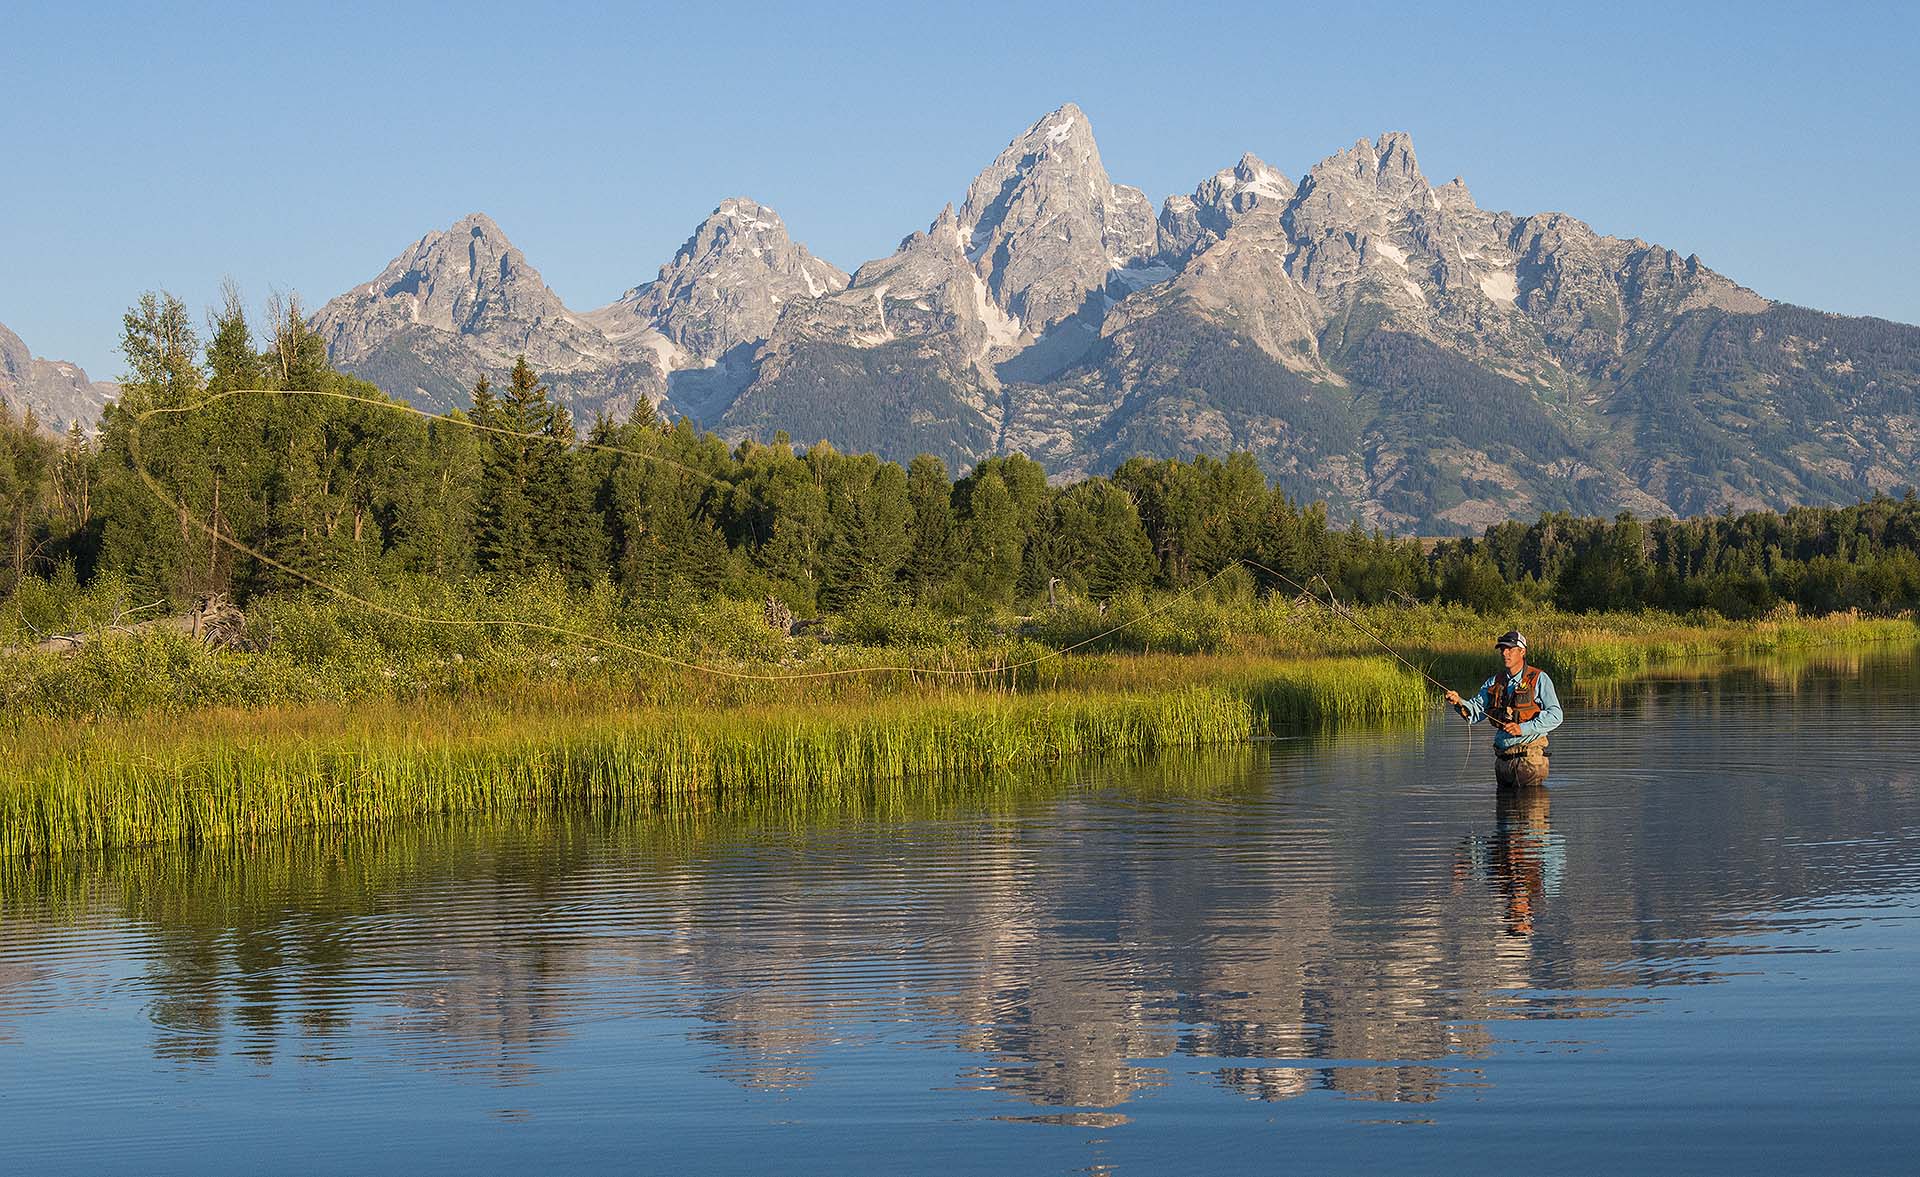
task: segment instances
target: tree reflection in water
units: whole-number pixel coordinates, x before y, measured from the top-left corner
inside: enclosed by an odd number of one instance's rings
[[[693,1051],[693,1065],[752,1090],[803,1088],[840,1063],[929,1048],[953,1052],[950,1086],[1052,1108],[1114,1109],[1198,1069],[1228,1092],[1268,1101],[1327,1091],[1346,1098],[1421,1103],[1483,1084],[1501,1021],[1596,1016],[1646,1005],[1658,986],[1714,980],[1716,959],[1793,926],[1778,914],[1853,885],[1854,870],[1904,860],[1860,831],[1917,830],[1913,749],[1861,738],[1875,708],[1913,697],[1882,682],[1864,696],[1811,671],[1786,686],[1749,680],[1659,684],[1574,718],[1552,789],[1496,793],[1489,833],[1485,787],[1435,776],[1458,758],[1458,730],[1354,735],[1085,769],[993,791],[890,789],[851,809],[759,804],[654,817],[533,815],[488,825],[451,821],[352,835],[317,832],[256,844],[0,866],[0,1029],[66,1003],[140,1001],[150,1020],[153,1051],[174,1065],[383,1062],[496,1085],[539,1084],[563,1045],[599,1042],[594,1027],[635,1016]],[[1807,763],[1823,764],[1821,789],[1798,788]],[[108,960],[135,959],[134,976],[116,981]]]

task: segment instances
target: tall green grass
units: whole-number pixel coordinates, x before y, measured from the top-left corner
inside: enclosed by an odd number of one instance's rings
[[[1217,744],[1331,724],[1420,718],[1435,693],[1346,620],[1307,600],[1220,591],[1172,601],[1119,600],[1105,614],[1073,601],[1038,618],[947,618],[869,603],[840,619],[835,642],[774,636],[751,602],[640,603],[537,581],[500,590],[420,582],[369,590],[397,609],[464,623],[423,625],[329,598],[288,596],[261,603],[249,620],[255,649],[216,652],[178,635],[102,636],[71,657],[0,655],[0,854],[43,855],[70,849],[233,838],[305,826],[357,825],[425,814],[492,813],[567,806],[698,805],[751,794],[770,804],[808,805],[880,782],[952,782],[1087,754]],[[1587,688],[1699,657],[1916,641],[1912,620],[1790,616],[1736,625],[1708,616],[1536,614],[1494,619],[1451,607],[1415,606],[1360,609],[1356,617],[1409,660],[1465,691],[1487,676],[1492,634],[1518,624],[1565,690]],[[12,601],[14,630],[107,624],[123,609],[110,587]],[[858,669],[859,674],[768,682],[710,673],[713,668],[768,675]]]
[[[1681,664],[1759,655],[1803,654],[1815,650],[1855,650],[1878,646],[1910,646],[1920,639],[1920,629],[1909,619],[1864,618],[1850,614],[1839,614],[1809,620],[1792,616],[1756,622],[1712,625],[1679,625],[1633,634],[1598,627],[1567,626],[1536,653],[1536,660],[1577,686],[1594,687]]]
[[[829,621],[832,639],[778,637],[764,625],[758,604],[724,599],[656,602],[624,600],[608,586],[581,591],[540,579],[501,586],[417,580],[355,587],[412,620],[320,595],[283,594],[250,605],[249,649],[216,652],[175,634],[116,636],[101,633],[128,602],[125,587],[106,577],[86,590],[40,583],[0,606],[0,646],[49,629],[86,629],[102,636],[71,657],[0,653],[0,727],[34,718],[88,720],[232,708],[537,697],[553,691],[593,691],[660,706],[732,707],[798,701],[863,701],[988,688],[1024,692],[1101,679],[1135,658],[1178,681],[1212,680],[1214,663],[1380,656],[1365,627],[1413,662],[1479,675],[1491,662],[1491,636],[1517,626],[1533,638],[1535,658],[1563,680],[1630,673],[1673,658],[1809,644],[1915,641],[1913,621],[1852,616],[1731,623],[1707,614],[1561,614],[1542,607],[1498,618],[1438,605],[1372,606],[1343,617],[1312,601],[1236,590],[1223,582],[1188,598],[1121,596],[1103,612],[1075,599],[1033,617],[944,618],[921,609],[868,601]],[[727,676],[727,670],[751,675],[853,671],[842,677],[769,682]],[[1180,658],[1197,658],[1198,672],[1180,667]]]
[[[590,704],[517,711],[427,705],[371,709],[314,708],[210,714],[187,726],[157,718],[83,726],[31,725],[0,734],[0,756],[14,766],[0,787],[0,854],[27,855],[155,842],[224,840],[309,825],[356,826],[413,816],[567,806],[697,804],[749,793],[799,804],[891,781],[923,787],[1098,753],[1223,744],[1309,726],[1422,712],[1429,703],[1424,683],[1409,673],[1360,659],[1244,671],[1213,684],[1105,691],[969,692],[855,703],[788,704],[720,711]]]
[[[1041,764],[932,789],[892,780],[803,798],[757,790],[659,805],[528,807],[495,813],[437,815],[384,826],[376,833],[339,826],[304,826],[257,838],[0,858],[0,920],[47,920],[65,926],[101,909],[178,930],[202,927],[209,936],[227,936],[232,927],[281,923],[290,910],[346,916],[372,912],[390,891],[469,868],[477,853],[502,877],[537,883],[567,876],[613,847],[667,864],[705,857],[715,846],[855,821],[940,821],[963,815],[1005,817],[1036,810],[1056,800],[1071,781],[1098,766],[1124,766],[1127,792],[1145,802],[1215,798],[1263,787],[1268,753],[1257,744],[1241,743]]]

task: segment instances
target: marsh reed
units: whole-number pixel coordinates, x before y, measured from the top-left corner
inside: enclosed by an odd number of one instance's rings
[[[1281,598],[1190,601],[1141,632],[1143,647],[1059,656],[1081,626],[1112,622],[1062,611],[1054,628],[894,618],[868,635],[850,629],[837,643],[774,640],[747,611],[701,615],[714,624],[644,629],[617,605],[592,597],[510,602],[531,617],[554,611],[572,630],[618,632],[701,660],[748,670],[832,670],[835,676],[800,682],[756,682],[661,666],[565,636],[397,625],[323,601],[283,601],[259,617],[270,640],[256,650],[212,651],[182,637],[158,635],[98,641],[73,658],[0,657],[0,855],[23,856],[168,842],[205,843],[305,827],[348,827],[428,815],[699,805],[749,796],[771,805],[813,805],[849,791],[997,781],[1015,769],[1092,754],[1227,744],[1336,724],[1432,715],[1432,692],[1321,609]],[[1543,610],[1527,620],[1538,660],[1573,691],[1703,655],[1915,642],[1913,621],[1842,616],[1735,624],[1663,615],[1567,615]],[[1441,606],[1362,609],[1367,624],[1413,661],[1464,691],[1478,685],[1492,662],[1487,640],[1508,622]]]
[[[75,849],[238,838],[303,826],[356,826],[415,816],[571,806],[651,805],[749,793],[806,798],[894,783],[918,788],[958,780],[983,780],[1021,767],[1099,753],[1224,744],[1311,726],[1419,713],[1429,705],[1422,682],[1406,672],[1356,658],[1266,668],[1241,665],[1215,682],[1129,689],[1044,689],[1031,692],[961,691],[856,702],[788,702],[723,710],[625,705],[585,697],[526,710],[465,708],[442,702],[347,708],[278,708],[72,725],[26,725],[0,734],[0,757],[13,766],[0,785],[0,854],[40,855]]]

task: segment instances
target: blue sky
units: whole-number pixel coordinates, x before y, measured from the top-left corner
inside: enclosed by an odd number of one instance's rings
[[[587,310],[648,279],[721,197],[742,193],[774,206],[811,250],[850,270],[926,224],[1025,125],[1066,100],[1088,111],[1110,173],[1160,201],[1251,150],[1293,175],[1358,138],[1402,128],[1435,182],[1462,175],[1483,207],[1573,213],[1605,232],[1642,237],[1690,253],[1765,295],[1836,311],[1920,322],[1916,56],[1920,21],[1910,6],[1668,3],[1177,5],[1153,4],[535,5],[125,5],[9,4],[0,47],[0,317],[41,356],[79,361],[98,379],[119,375],[118,316],[144,289],[170,289],[199,311],[229,274],[255,302],[280,289],[316,305],[372,275],[417,237],[475,209],[493,216],[569,306]]]

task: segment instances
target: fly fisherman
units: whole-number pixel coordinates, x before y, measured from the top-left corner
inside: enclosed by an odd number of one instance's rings
[[[1486,682],[1474,697],[1465,700],[1455,691],[1448,690],[1444,699],[1471,723],[1485,719],[1495,727],[1496,781],[1501,788],[1545,785],[1549,771],[1548,734],[1562,723],[1563,712],[1550,676],[1526,663],[1527,641],[1519,631],[1508,631],[1496,643],[1504,669]]]

